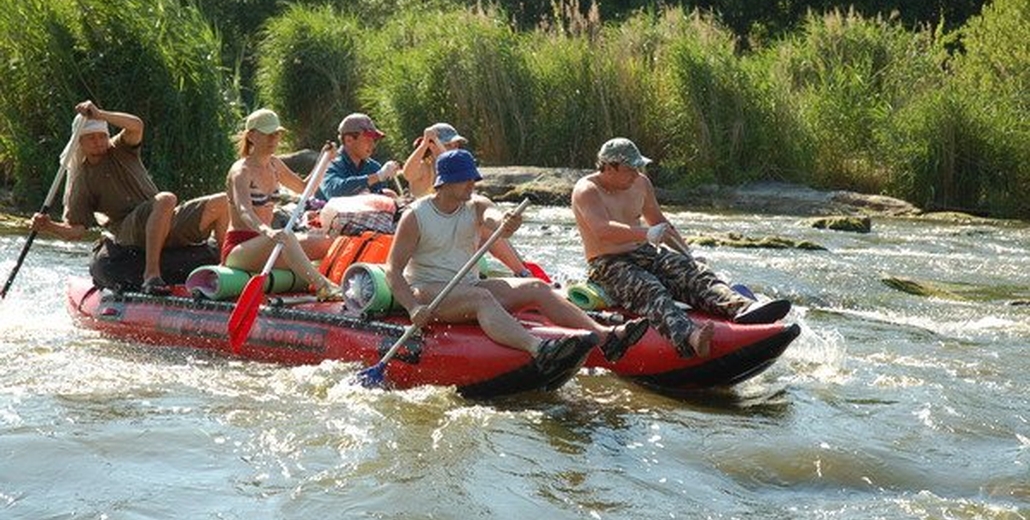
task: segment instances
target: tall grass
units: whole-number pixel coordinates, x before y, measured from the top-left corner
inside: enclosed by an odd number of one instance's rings
[[[663,132],[666,137],[666,161],[681,172],[681,182],[692,184],[711,182],[730,184],[768,178],[789,178],[796,175],[805,158],[794,144],[797,134],[790,134],[796,123],[778,108],[776,92],[768,88],[762,78],[764,71],[752,69],[734,53],[735,41],[733,34],[714,19],[696,12],[689,14],[674,10],[666,14],[668,29],[673,36],[663,59],[665,89],[662,97],[665,116]]]
[[[336,10],[328,6],[313,8],[293,6],[267,24],[265,35],[259,46],[260,54],[257,79],[259,103],[277,111],[288,129],[287,142],[298,148],[318,148],[327,139],[336,139],[336,126],[343,116],[360,108],[356,97],[362,78],[357,40],[364,34],[354,19],[340,15]]]
[[[628,26],[602,26],[595,12],[579,15],[577,10],[566,9],[563,24],[542,27],[528,38],[523,48],[533,79],[532,101],[534,110],[531,138],[537,165],[588,167],[593,165],[597,151],[603,142],[614,136],[623,136],[636,141],[643,150],[659,153],[648,128],[654,114],[657,96],[654,80],[654,49],[659,44],[652,16],[640,15]]]
[[[815,155],[811,181],[819,186],[847,188],[878,193],[889,183],[889,176],[881,159],[884,146],[894,146],[879,140],[878,129],[889,127],[895,114],[923,92],[939,87],[942,81],[938,66],[943,57],[925,33],[907,32],[896,23],[882,19],[865,19],[851,12],[834,11],[821,16],[809,15],[801,34],[788,39],[771,51],[769,70],[805,126],[802,137],[809,139]]]
[[[13,186],[15,202],[25,205],[38,204],[50,183],[58,162],[57,158],[70,133],[70,125],[73,115],[71,108],[80,96],[73,94],[79,84],[74,65],[81,55],[75,44],[81,37],[79,25],[71,26],[64,21],[75,15],[70,2],[61,3],[44,0],[18,0],[9,8],[0,10],[0,32],[6,36],[0,40],[0,58],[8,67],[0,77],[0,156],[4,166],[5,185]]]
[[[397,16],[378,34],[368,59],[377,64],[362,92],[362,98],[373,113],[388,129],[390,144],[397,153],[406,153],[413,138],[419,136],[425,127],[437,121],[448,121],[470,140],[470,145],[483,163],[504,164],[523,163],[533,157],[530,139],[532,106],[531,81],[524,57],[519,53],[519,36],[488,11],[459,11],[415,12]]]
[[[220,180],[231,159],[231,147],[227,135],[236,117],[225,102],[226,92],[218,51],[221,43],[198,12],[173,0],[13,0],[13,5],[0,12],[0,28],[9,37],[0,43],[0,56],[13,65],[9,74],[0,76],[0,96],[4,155],[14,162],[15,197],[22,202],[41,201],[61,148],[68,136],[75,102],[93,99],[103,108],[135,113],[145,120],[144,159],[159,188],[173,189],[183,198],[221,188]]]
[[[982,144],[977,153],[969,158],[971,163],[965,175],[983,175],[985,191],[976,208],[1030,219],[1030,99],[1030,31],[1030,2],[1023,0],[996,0],[984,8],[982,15],[973,18],[961,32],[965,52],[957,56],[952,65],[956,71],[953,78],[954,89],[961,92],[979,128],[977,138]],[[952,203],[946,199],[937,201],[943,204]]]
[[[148,123],[144,155],[161,187],[173,187],[185,196],[219,184],[230,157],[228,138],[240,121],[239,92],[229,85],[250,50],[227,54],[218,35],[201,13],[230,13],[235,22],[213,21],[243,48],[258,40],[257,104],[274,108],[284,117],[293,146],[314,147],[334,134],[337,121],[349,111],[369,112],[389,134],[379,157],[402,158],[425,126],[441,120],[455,124],[484,163],[590,167],[600,143],[615,135],[632,138],[656,163],[659,184],[736,183],[760,179],[778,179],[901,196],[922,205],[1030,218],[1030,95],[1030,1],[996,0],[955,34],[904,27],[898,20],[838,11],[809,14],[798,31],[741,55],[740,38],[713,17],[669,7],[633,12],[577,0],[557,0],[537,5],[505,1],[508,11],[473,0],[300,0],[288,3],[222,0],[14,0],[0,14],[0,58],[10,69],[0,77],[0,182],[14,184],[19,200],[38,202],[49,183],[76,102],[90,97],[106,108],[136,112]],[[604,9],[617,9],[618,20],[601,20]]]

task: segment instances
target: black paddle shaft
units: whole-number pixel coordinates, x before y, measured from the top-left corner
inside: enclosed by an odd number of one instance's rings
[[[19,255],[17,260],[8,277],[0,294],[0,299],[5,298],[15,278],[21,267],[34,240],[38,233],[33,229],[28,236],[26,241]],[[44,204],[39,213],[45,213],[49,212],[49,204]]]

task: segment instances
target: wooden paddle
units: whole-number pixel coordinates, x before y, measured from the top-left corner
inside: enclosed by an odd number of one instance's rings
[[[241,347],[246,340],[259,312],[260,308],[265,303],[265,285],[269,274],[273,268],[284,246],[281,241],[276,243],[264,267],[260,273],[250,278],[239,297],[228,321],[228,331],[232,354],[239,354]],[[330,152],[323,150],[315,166],[309,175],[305,189],[282,232],[292,234],[294,226],[304,210],[306,201],[314,192],[329,163]]]
[[[399,349],[419,328],[412,324],[407,327],[402,335],[383,356],[379,362],[374,365],[359,372],[356,377],[358,382],[366,388],[381,386],[384,380],[384,374],[386,365]],[[428,307],[428,312],[432,314],[453,289],[477,263],[500,237],[504,226],[500,225],[455,275],[441,291],[431,302]],[[529,199],[524,199],[514,211],[511,216],[520,215],[529,204]]]
[[[79,134],[87,119],[84,115],[77,114],[73,120],[71,137],[59,157],[59,167],[48,193],[39,211],[44,214],[49,212],[58,189],[68,169],[68,163],[72,158],[78,145]],[[26,242],[0,293],[0,299],[5,298],[38,232],[33,229],[27,238]]]

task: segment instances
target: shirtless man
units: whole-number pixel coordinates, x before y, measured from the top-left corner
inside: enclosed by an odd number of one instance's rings
[[[759,303],[738,294],[705,265],[695,261],[688,251],[680,253],[659,247],[662,243],[682,244],[683,240],[677,230],[669,223],[658,204],[652,184],[642,170],[652,161],[643,156],[633,142],[624,138],[615,138],[604,143],[598,154],[597,171],[580,179],[575,185],[572,196],[572,206],[589,265],[588,278],[603,289],[620,306],[631,312],[648,318],[662,336],[670,340],[682,357],[708,357],[714,328],[711,322],[696,323],[676,305],[676,301],[684,302],[696,309],[718,316],[728,317],[739,323],[771,323],[785,316],[792,306],[785,299]]]

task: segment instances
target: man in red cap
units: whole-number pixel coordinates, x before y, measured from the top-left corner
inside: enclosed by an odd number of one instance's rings
[[[336,157],[329,166],[315,198],[326,200],[335,197],[355,195],[368,192],[385,194],[394,197],[398,195],[388,187],[387,181],[393,178],[399,168],[397,161],[388,161],[384,166],[371,157],[376,147],[377,142],[386,135],[376,127],[369,115],[361,113],[352,113],[345,117],[338,126],[338,132],[341,145]]]

